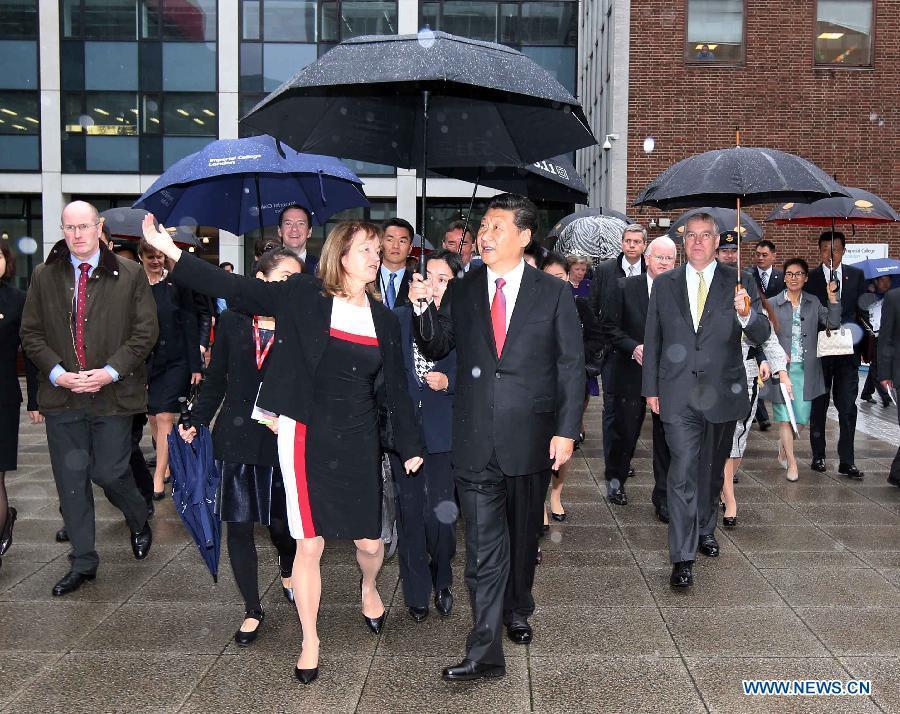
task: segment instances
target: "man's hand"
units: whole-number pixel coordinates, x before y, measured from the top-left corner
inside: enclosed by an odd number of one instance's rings
[[[157,228],[154,224],[155,219],[153,214],[148,213],[144,218],[142,224],[142,229],[144,237],[153,248],[161,252],[175,263],[180,259],[182,251],[175,244],[171,237],[162,224]]]
[[[416,471],[418,471],[424,462],[422,457],[417,456],[409,459],[404,462],[404,468],[407,475],[411,474]]]
[[[191,375],[191,379],[190,383],[192,386],[200,384],[202,377],[202,372],[192,372]]]
[[[39,424],[44,422],[44,417],[39,411],[35,411],[29,410],[27,413],[29,417],[32,424]]]
[[[76,392],[82,385],[82,378],[80,373],[65,372],[58,377],[57,376],[56,385]]]
[[[178,431],[179,435],[186,443],[191,444],[197,433],[197,430],[194,426],[189,429],[185,429],[180,423],[178,426]]]
[[[646,401],[652,412],[653,413],[658,415],[660,413],[659,404],[659,398],[655,396],[651,397],[646,397]]]
[[[837,281],[833,280],[828,282],[827,289],[827,293],[828,301],[834,304],[838,302],[838,285]]]
[[[276,417],[275,421],[269,422],[262,422],[266,427],[270,429],[276,436],[279,432],[279,423]]]
[[[769,364],[767,361],[763,361],[759,367],[759,375],[761,380],[765,382],[770,379],[771,375],[771,369]]]
[[[94,393],[98,392],[105,386],[112,383],[112,377],[104,368],[85,371],[80,373],[81,382],[80,387],[73,389],[73,392],[80,393]]]
[[[643,366],[643,352],[644,348],[643,344],[641,344],[636,346],[632,353],[632,357],[639,365]]]
[[[557,470],[571,458],[574,448],[574,440],[563,436],[552,436],[549,447],[549,457],[555,461],[552,466],[552,470]]]
[[[431,303],[433,300],[433,290],[430,281],[425,281],[420,274],[416,273],[412,277],[412,281],[409,286],[408,295],[410,301],[414,304],[422,300]]]
[[[745,317],[749,314],[749,309],[750,301],[749,296],[746,290],[742,285],[735,291],[734,304],[735,310],[740,316]]]
[[[427,385],[434,391],[447,391],[449,384],[449,380],[446,374],[438,372],[429,372],[425,374],[424,379]]]

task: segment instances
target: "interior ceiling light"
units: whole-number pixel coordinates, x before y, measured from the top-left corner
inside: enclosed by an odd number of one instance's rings
[[[29,116],[25,116],[24,119],[29,122],[36,124],[39,124],[39,120]]]
[[[183,116],[188,117],[191,115],[188,112],[181,108],[179,108],[175,111]]]
[[[204,125],[204,122],[200,119],[195,117],[194,119],[193,117],[193,121],[199,125]]]
[[[18,116],[18,115],[15,111],[5,108],[0,108],[0,112],[2,112],[8,115],[13,116]]]
[[[23,126],[18,124],[12,124],[13,127],[20,130],[25,131],[26,131],[26,127]]]
[[[137,108],[131,108],[130,111],[136,115],[140,112],[139,111]]]
[[[150,117],[150,121],[155,123],[158,124],[160,123],[160,120],[156,117]]]
[[[824,32],[818,35],[818,39],[825,40],[836,40],[840,39],[844,37],[845,33],[839,32]]]
[[[109,112],[101,108],[94,107],[94,111],[105,116],[109,116]]]
[[[215,113],[208,109],[203,109],[203,114],[204,112],[207,116],[214,117],[215,115]]]

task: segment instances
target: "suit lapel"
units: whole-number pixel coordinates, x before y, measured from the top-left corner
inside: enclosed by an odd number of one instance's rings
[[[507,332],[504,350],[513,341],[526,322],[530,313],[538,291],[537,271],[526,264],[521,283]]]
[[[693,328],[694,324],[690,308],[690,304],[686,279],[687,266],[686,265],[676,269],[680,272],[674,276],[674,281],[676,294],[675,297],[679,307],[686,322]]]
[[[480,323],[487,343],[493,351],[493,355],[497,359],[497,353],[491,320],[490,307],[488,300],[487,275],[487,269],[482,265],[477,268],[472,276],[468,281],[470,284],[466,286],[470,293],[468,303],[472,305],[473,314],[472,319],[476,322]]]
[[[709,289],[703,312],[700,319],[699,324],[702,325],[710,313],[714,305],[721,305],[724,299],[728,286],[728,282],[720,265],[715,271],[712,282]]]

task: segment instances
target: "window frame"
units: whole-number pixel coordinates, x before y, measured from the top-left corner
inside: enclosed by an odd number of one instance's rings
[[[721,68],[742,68],[746,66],[747,46],[747,26],[748,0],[742,0],[741,57],[736,61],[698,60],[689,56],[688,47],[689,10],[690,0],[684,0],[683,9],[683,60],[685,67],[692,68],[702,67]]]
[[[876,34],[877,20],[877,0],[869,0],[872,8],[870,34],[870,52],[869,65],[847,65],[839,63],[823,63],[817,61],[816,52],[816,42],[818,38],[818,7],[820,0],[816,0],[813,7],[812,28],[812,44],[811,48],[813,69],[817,70],[866,71],[873,71],[875,67]]]
[[[42,172],[43,166],[43,150],[41,138],[44,123],[41,114],[42,107],[41,102],[41,56],[42,52],[41,43],[40,8],[40,0],[34,0],[35,12],[35,32],[33,38],[23,38],[27,41],[35,42],[36,50],[37,74],[34,89],[10,89],[1,91],[33,92],[37,100],[37,117],[39,121],[38,129],[37,164],[35,169],[14,169],[0,168],[0,174],[38,174]],[[13,39],[24,39],[22,38],[9,38]],[[18,136],[16,133],[11,136]]]

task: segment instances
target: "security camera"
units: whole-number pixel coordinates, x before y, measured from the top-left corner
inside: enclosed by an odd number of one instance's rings
[[[612,148],[612,141],[618,140],[619,135],[614,133],[615,134],[608,134],[605,136],[605,140],[602,146],[603,150],[607,151]]]

